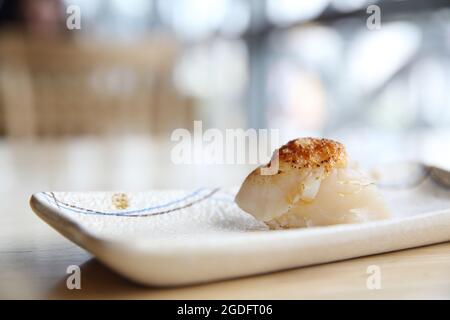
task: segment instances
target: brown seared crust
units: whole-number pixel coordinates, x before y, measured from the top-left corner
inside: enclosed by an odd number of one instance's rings
[[[278,148],[280,165],[287,165],[298,169],[307,168],[324,167],[327,172],[336,167],[344,167],[347,161],[347,157],[344,145],[338,142],[328,139],[309,138],[298,138],[290,141],[279,149]]]

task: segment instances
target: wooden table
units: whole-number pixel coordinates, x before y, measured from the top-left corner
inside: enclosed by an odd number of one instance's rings
[[[101,148],[95,143],[87,141],[78,141],[69,143],[65,142],[12,146],[7,142],[0,145],[0,175],[3,179],[0,183],[0,298],[78,299],[82,298],[141,299],[299,299],[322,298],[328,299],[343,298],[369,299],[374,298],[427,298],[450,299],[450,243],[441,244],[286,271],[251,277],[208,284],[177,288],[146,288],[133,284],[112,272],[90,256],[87,252],[68,241],[34,215],[28,205],[28,199],[32,192],[49,189],[55,190],[81,190],[117,188],[115,184],[108,182],[110,163],[102,176],[97,167],[104,160],[98,153]],[[176,169],[161,165],[157,168],[166,179],[162,180],[160,175],[154,175],[154,168],[149,170],[146,185],[136,184],[135,188],[166,186],[162,181],[172,181],[169,172]],[[81,265],[81,290],[67,290],[66,285],[66,268],[71,265]],[[366,281],[369,276],[366,272],[369,265],[378,265],[381,269],[381,290],[367,290]],[[244,167],[226,175],[217,175],[217,180],[207,180],[212,184],[221,183],[234,184],[248,171]],[[82,164],[75,165],[71,161],[74,150],[83,150]],[[124,147],[112,142],[109,146],[117,148],[117,154],[105,147],[105,156],[117,156]],[[111,180],[126,186],[134,186],[129,180],[120,179],[121,173],[116,171],[116,178]],[[191,182],[188,177],[179,177],[181,171],[176,173],[181,188]],[[136,174],[125,165],[114,164],[127,172],[123,176]],[[68,169],[90,175],[84,181]],[[136,146],[143,158],[139,161],[147,161],[140,147]],[[162,164],[168,159],[161,159]],[[85,168],[92,168],[86,173]],[[198,184],[206,182],[197,180]]]

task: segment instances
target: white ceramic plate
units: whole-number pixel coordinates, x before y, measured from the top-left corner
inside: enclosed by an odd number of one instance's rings
[[[383,221],[302,229],[272,231],[234,205],[234,190],[210,189],[200,189],[192,191],[149,191],[119,195],[113,192],[74,193],[70,192],[41,192],[33,195],[30,202],[36,214],[67,238],[87,250],[112,269],[126,277],[141,284],[163,286],[181,285],[250,275],[352,258],[446,241],[450,241],[450,173],[437,168],[416,164],[400,164],[379,169],[380,186],[394,214],[391,219]]]

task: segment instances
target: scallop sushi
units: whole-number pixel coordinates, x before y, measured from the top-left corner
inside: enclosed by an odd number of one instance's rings
[[[369,221],[385,219],[390,216],[388,209],[374,181],[364,172],[349,164],[345,148],[341,143],[328,139],[306,138],[299,138],[289,142],[274,152],[271,162],[254,170],[248,176],[243,183],[235,199],[239,207],[259,220],[264,222],[272,229],[281,229],[320,226]]]

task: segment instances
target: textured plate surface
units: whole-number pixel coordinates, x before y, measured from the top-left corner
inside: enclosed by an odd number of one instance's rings
[[[384,221],[303,229],[272,231],[236,206],[233,199],[236,190],[210,189],[136,192],[132,193],[98,192],[81,193],[67,192],[41,192],[33,195],[30,202],[35,213],[64,236],[87,250],[112,269],[126,277],[141,284],[163,286],[190,284],[275,271],[425,245],[450,240],[450,173],[437,168],[413,163],[405,163],[378,168],[376,172],[380,179],[379,183],[394,216]]]

